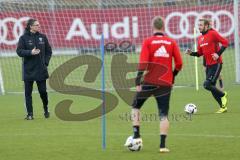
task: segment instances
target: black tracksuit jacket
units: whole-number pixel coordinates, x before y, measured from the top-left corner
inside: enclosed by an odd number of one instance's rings
[[[22,57],[22,77],[23,81],[39,81],[46,80],[49,76],[47,67],[49,63],[52,54],[52,50],[47,38],[46,35],[42,34],[38,32],[34,33],[28,32],[30,31],[25,31],[25,33],[20,37],[16,51],[18,55],[18,56]],[[31,52],[33,48],[35,48],[36,46],[36,49],[40,49],[40,53],[37,55],[32,55]]]

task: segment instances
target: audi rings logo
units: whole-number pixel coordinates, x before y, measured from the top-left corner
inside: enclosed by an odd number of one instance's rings
[[[222,26],[224,29],[224,33],[223,31],[219,32],[225,37],[229,36],[233,33],[234,29],[234,19],[232,13],[229,12],[225,10],[220,10],[215,12],[209,11],[198,12],[192,11],[184,13],[178,12],[173,12],[168,15],[167,16],[165,20],[165,28],[167,35],[171,37],[176,39],[185,38],[194,38],[193,29],[193,27],[191,31],[191,23],[195,23],[193,25],[197,26],[198,22],[201,17],[211,17],[212,21],[215,23],[214,28],[219,31]],[[174,24],[174,25],[179,27],[177,31],[177,33],[172,33],[174,32],[170,31],[170,27],[169,25],[170,23]],[[192,22],[190,20],[191,17],[194,17],[195,20]],[[176,18],[180,18],[180,20],[176,22]],[[222,21],[225,20],[226,22]]]
[[[25,21],[29,20],[29,17],[22,17],[18,19],[17,19],[13,17],[8,17],[1,20],[0,18],[0,44],[13,45],[15,45],[18,41],[19,37],[23,34],[24,30],[23,22],[27,22]]]

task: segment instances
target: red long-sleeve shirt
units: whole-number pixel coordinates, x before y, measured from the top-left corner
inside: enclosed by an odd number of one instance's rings
[[[217,53],[220,49],[219,43],[221,43],[222,46],[227,47],[228,47],[228,40],[222,37],[218,32],[213,29],[211,29],[207,31],[208,32],[204,34],[200,36],[199,35],[198,42],[198,51],[197,51],[199,56],[204,56],[204,57],[206,61],[206,65],[212,65],[218,63],[222,63],[222,56],[219,57],[219,59],[215,60],[212,58],[212,54],[215,53]]]
[[[139,65],[139,70],[147,70],[147,72],[144,77],[144,82],[157,85],[172,86],[173,75],[172,62],[174,60],[175,67],[173,68],[179,71],[181,70],[183,64],[179,48],[176,42],[172,39],[166,36],[161,33],[156,33],[155,35],[144,40],[140,56]]]

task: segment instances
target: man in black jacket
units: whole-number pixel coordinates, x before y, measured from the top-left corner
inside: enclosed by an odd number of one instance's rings
[[[34,19],[28,19],[27,25],[25,29],[25,33],[20,37],[17,48],[16,53],[17,51],[18,56],[22,57],[22,73],[25,89],[25,103],[27,111],[27,115],[25,119],[28,120],[33,120],[32,94],[33,86],[34,81],[36,81],[39,93],[42,100],[44,110],[44,114],[45,118],[49,118],[50,114],[48,110],[48,98],[46,86],[46,80],[49,77],[47,67],[49,63],[52,54],[52,50],[47,38],[46,35],[39,33],[40,25],[38,21]]]

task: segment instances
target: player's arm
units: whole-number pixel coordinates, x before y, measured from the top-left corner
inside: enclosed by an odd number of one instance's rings
[[[204,56],[203,59],[203,66],[206,67],[206,60]]]
[[[135,84],[136,86],[140,86],[142,77],[143,77],[144,71],[146,70],[149,60],[149,55],[150,55],[147,41],[146,40],[143,42],[142,49],[140,55],[138,69],[137,78],[136,76]]]
[[[180,51],[178,46],[176,42],[175,41],[173,45],[174,45],[173,51],[174,65],[175,65],[173,73],[173,82],[174,84],[174,79],[176,75],[177,77],[178,72],[182,69],[183,63]]]
[[[228,40],[221,36],[219,33],[215,31],[216,32],[213,32],[215,37],[216,43],[221,43],[222,45],[219,51],[217,51],[218,56],[221,56],[222,54],[228,46],[228,42],[229,44]]]
[[[50,58],[51,60],[52,53],[52,49],[46,36],[45,37],[45,46],[46,44],[45,49],[45,55],[46,53],[45,58],[45,65],[48,66],[49,64]]]
[[[198,52],[193,52],[193,51],[188,55],[193,56],[200,57],[202,55],[198,54]]]
[[[30,50],[26,50],[25,48],[24,41],[23,37],[20,37],[17,47],[16,51],[19,57],[33,56],[32,55],[32,51]]]
[[[199,52],[194,52],[190,49],[188,49],[184,52],[187,54],[191,56],[194,56],[199,57],[203,55]]]
[[[187,54],[191,56],[199,57],[203,55],[202,50],[200,46],[201,45],[198,45],[197,50],[198,51],[194,52],[190,49],[188,49],[184,52]]]
[[[190,49],[188,49],[184,52],[187,54],[191,56],[199,57],[203,55],[201,51],[201,49],[202,48],[198,47],[198,51],[196,52],[194,52]]]

